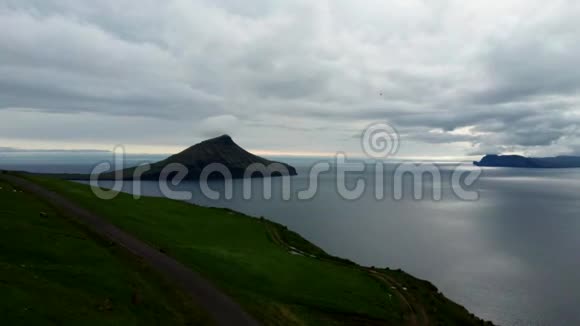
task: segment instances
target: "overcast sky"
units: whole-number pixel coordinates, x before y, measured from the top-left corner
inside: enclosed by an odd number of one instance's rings
[[[396,0],[351,1],[193,0],[156,1],[142,0],[0,0],[0,146],[14,148],[111,149],[116,144],[124,144],[130,152],[170,153],[211,136],[228,133],[242,146],[260,152],[325,153],[338,151],[359,152],[359,137],[365,126],[375,122],[388,122],[400,132],[400,157],[463,157],[488,153],[519,153],[541,155],[580,153],[580,19],[580,1],[501,0],[497,1]]]

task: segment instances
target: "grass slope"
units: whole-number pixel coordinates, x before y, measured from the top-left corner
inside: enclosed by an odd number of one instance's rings
[[[190,325],[209,324],[207,317],[182,295],[142,265],[119,249],[94,238],[77,225],[63,218],[46,204],[0,180],[0,325]]]
[[[161,198],[142,198],[136,201],[130,195],[121,194],[113,200],[107,201],[97,200],[88,186],[59,180],[28,176],[33,180],[72,199],[108,219],[113,223],[179,260],[211,280],[238,301],[256,318],[269,325],[370,325],[374,324],[417,325],[476,325],[484,323],[469,313],[462,307],[448,300],[430,283],[416,279],[401,271],[361,267],[346,260],[330,256],[295,233],[278,224],[262,219],[253,218],[225,209],[207,208]]]

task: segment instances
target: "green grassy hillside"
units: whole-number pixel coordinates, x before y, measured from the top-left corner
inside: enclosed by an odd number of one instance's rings
[[[120,227],[174,257],[212,281],[239,302],[257,319],[268,325],[370,325],[374,324],[417,325],[475,325],[483,323],[464,309],[443,297],[436,288],[427,282],[416,279],[400,271],[364,268],[345,260],[329,256],[323,251],[282,226],[263,219],[252,218],[224,209],[206,208],[161,198],[143,198],[135,201],[130,195],[121,194],[113,200],[103,201],[96,198],[88,186],[54,179],[29,177],[33,180],[72,199],[81,205],[101,215]]]
[[[190,325],[209,324],[207,317],[192,304],[185,296],[119,249],[93,237],[72,222],[63,218],[46,204],[0,180],[0,325]]]

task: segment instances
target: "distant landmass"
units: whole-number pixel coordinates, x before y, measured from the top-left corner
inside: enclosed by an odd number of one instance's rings
[[[160,177],[164,168],[170,164],[176,163],[186,167],[188,171],[186,179],[199,179],[204,168],[213,163],[219,163],[226,167],[234,178],[242,178],[246,176],[246,171],[249,167],[253,167],[251,177],[273,176],[296,175],[296,169],[288,164],[269,160],[250,153],[235,143],[229,135],[223,135],[218,137],[206,140],[190,147],[161,161],[151,164],[150,169],[141,175],[139,179],[144,180],[158,180]],[[119,172],[122,179],[127,180],[133,179],[136,166],[119,171],[115,171],[103,173],[99,177],[100,180],[114,180]],[[73,180],[86,180],[90,179],[90,175],[82,174],[60,174],[55,176],[61,178]],[[208,178],[223,178],[220,174],[214,173]]]
[[[548,157],[536,158],[517,155],[485,155],[479,162],[475,161],[473,165],[484,167],[505,167],[528,168],[580,168],[580,157],[576,156],[566,156]]]

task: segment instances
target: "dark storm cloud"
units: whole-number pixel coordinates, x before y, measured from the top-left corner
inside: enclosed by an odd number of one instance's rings
[[[489,89],[479,94],[478,100],[487,103],[497,103],[527,100],[548,95],[576,95],[580,89],[580,71],[572,68],[580,65],[580,47],[577,16],[580,11],[580,3],[572,1],[567,1],[560,7],[549,5],[546,12],[537,14],[542,20],[532,16],[530,20],[522,20],[519,27],[511,32],[490,42],[490,48],[486,55],[484,63],[494,83]]]
[[[0,29],[7,32],[0,34],[0,131],[0,138],[19,139],[65,139],[67,134],[27,120],[31,129],[18,131],[6,119],[23,118],[15,111],[71,115],[68,124],[88,114],[103,116],[93,120],[124,127],[127,134],[145,130],[115,117],[146,117],[150,139],[172,139],[186,134],[173,126],[190,124],[194,134],[203,137],[231,130],[255,144],[270,139],[290,139],[279,146],[296,148],[296,143],[341,149],[342,141],[373,121],[390,121],[406,138],[432,150],[434,144],[451,144],[455,155],[493,151],[516,151],[544,153],[572,152],[579,146],[577,125],[580,121],[580,45],[580,4],[564,0],[551,2],[515,0],[486,2],[397,0],[387,2],[370,0],[365,4],[342,1],[254,1],[250,3],[231,1],[190,1],[114,0],[95,1],[0,0]],[[127,137],[144,145],[151,141],[137,137]],[[119,137],[113,130],[107,137]],[[160,128],[151,128],[157,120]]]

